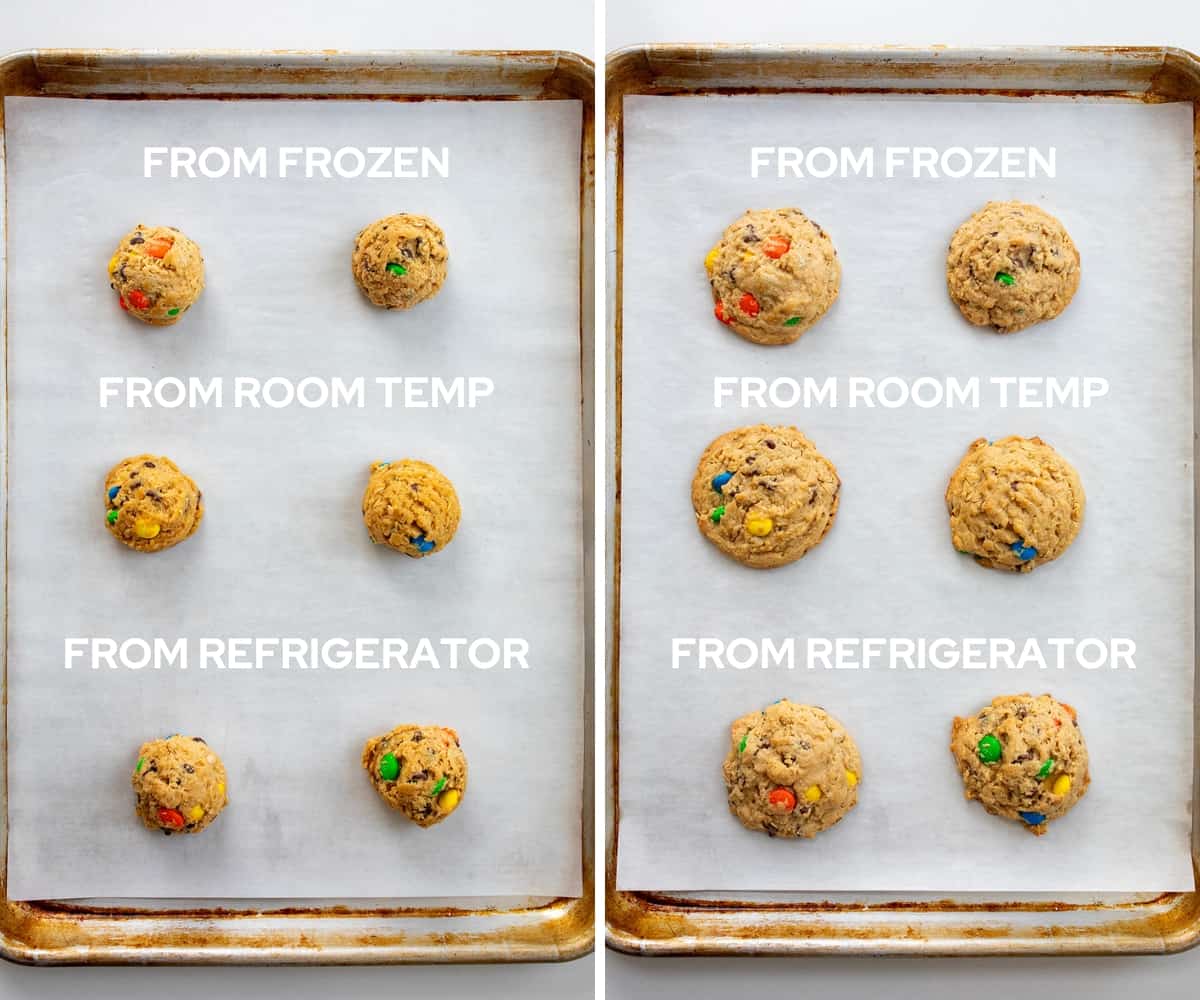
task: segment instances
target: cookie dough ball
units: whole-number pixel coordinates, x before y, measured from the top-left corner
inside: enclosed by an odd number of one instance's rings
[[[841,270],[833,244],[822,228],[795,208],[748,211],[726,229],[721,239],[704,259],[718,319],[748,340],[762,345],[792,344],[830,308],[839,293]]]
[[[835,468],[796,427],[759,425],[731,430],[711,442],[700,458],[692,486],[692,501],[699,532],[724,553],[752,568],[774,568],[799,559],[822,540],[833,524],[839,504],[840,481]]]
[[[389,309],[407,309],[437,294],[446,279],[448,255],[443,230],[428,217],[409,214],[396,214],[372,222],[358,234],[352,256],[352,269],[355,280],[361,290],[374,305]]]
[[[165,833],[198,833],[210,824],[228,803],[226,770],[220,759],[202,738],[177,735],[149,741],[141,745],[131,779],[136,798],[136,812],[146,827]]]
[[[977,563],[990,569],[1027,572],[1062,555],[1078,535],[1084,513],[1085,494],[1077,472],[1063,457],[1039,438],[1012,436],[991,442],[981,438],[974,441],[950,479],[945,495],[953,545],[960,552],[974,557]]]
[[[156,552],[178,544],[196,531],[204,514],[202,493],[191,478],[187,476],[167,457],[144,454],[124,459],[110,470],[105,480],[106,523],[110,533],[128,547],[144,552]]]
[[[122,238],[108,265],[110,285],[117,292],[120,306],[136,319],[148,324],[160,326],[173,325],[195,303],[204,287],[204,263],[199,246],[176,228],[139,224]]]
[[[840,723],[818,707],[799,704],[783,699],[760,711],[743,716],[731,724],[730,749],[723,766],[730,810],[747,829],[766,832],[770,836],[810,838],[836,824],[855,806],[862,772],[858,747]]]
[[[381,736],[369,739],[363,748],[362,763],[374,788],[388,805],[422,827],[429,827],[442,821],[459,806],[467,785],[467,762],[454,729],[437,726],[402,725]]]
[[[1018,201],[990,202],[960,226],[950,243],[946,270],[949,295],[967,320],[976,326],[990,326],[999,333],[1011,333],[1059,315],[1068,306],[1080,283],[1080,254],[1060,220],[1036,206]]]
[[[442,551],[454,537],[462,514],[458,498],[451,481],[432,465],[411,458],[395,462],[376,462],[371,465],[370,477],[362,501],[363,518],[372,542],[386,545],[416,559]]]
[[[1045,834],[1049,821],[1063,817],[1083,796],[1090,782],[1087,749],[1073,708],[1046,694],[1035,696],[1022,694],[997,697],[974,716],[953,719],[950,748],[962,779],[966,798],[978,800],[990,814],[1022,822],[1035,836]]]

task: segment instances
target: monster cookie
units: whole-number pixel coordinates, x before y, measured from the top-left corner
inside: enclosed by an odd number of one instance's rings
[[[792,344],[828,310],[838,296],[841,272],[837,255],[828,234],[796,208],[748,211],[730,225],[704,259],[718,319],[748,340],[762,345]]]
[[[151,740],[141,746],[131,779],[136,798],[136,812],[146,827],[168,834],[175,832],[196,833],[206,828],[228,803],[226,771],[219,757],[200,737],[190,737],[176,734],[162,739]]]
[[[953,719],[950,747],[963,781],[965,798],[978,800],[990,814],[1022,822],[1031,833],[1045,834],[1049,821],[1063,817],[1083,796],[1089,784],[1088,752],[1073,708],[1046,694],[1038,696],[1018,695],[997,697],[974,716]]]
[[[451,481],[432,465],[411,458],[395,462],[376,462],[370,466],[370,476],[362,501],[363,518],[372,543],[387,545],[414,558],[419,558],[444,549],[454,537],[462,514],[458,498]]]
[[[148,324],[162,326],[174,324],[196,301],[204,287],[204,264],[199,246],[176,228],[140,224],[122,238],[108,265],[110,285],[117,293],[120,306],[136,319]]]
[[[430,219],[421,215],[397,214],[372,222],[358,234],[352,256],[352,273],[360,289],[374,305],[389,309],[407,309],[437,294],[446,279],[448,255],[443,231]]]
[[[948,294],[968,321],[977,326],[990,326],[999,333],[1011,333],[1057,316],[1068,306],[1080,283],[1080,254],[1060,221],[1037,206],[1017,201],[990,202],[961,225],[950,242],[946,268]]]
[[[1077,472],[1063,457],[1039,438],[1011,436],[992,442],[982,439],[974,440],[950,479],[945,496],[949,515],[952,544],[959,552],[973,556],[980,565],[993,569],[1027,572],[1062,555],[1078,535],[1084,512],[1085,494]]]
[[[839,822],[856,803],[862,772],[858,749],[844,727],[819,707],[798,704],[782,699],[761,711],[742,716],[731,725],[730,749],[723,766],[730,810],[745,827],[773,836],[810,838]]]
[[[196,531],[204,512],[201,493],[194,481],[183,473],[168,457],[145,454],[125,459],[110,470],[105,480],[106,524],[111,534],[128,547],[144,552],[153,552],[168,548],[186,539]]]
[[[388,805],[422,827],[429,827],[440,822],[456,809],[465,793],[467,784],[467,762],[454,729],[437,726],[401,725],[386,734],[368,740],[363,748],[362,763],[374,788]]]
[[[796,427],[758,425],[731,430],[714,440],[700,457],[692,487],[692,501],[698,528],[703,536],[732,558],[754,568],[773,568],[797,560],[819,543],[832,526],[839,504],[840,481],[835,468]]]

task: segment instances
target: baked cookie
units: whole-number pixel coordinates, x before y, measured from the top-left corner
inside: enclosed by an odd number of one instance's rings
[[[128,547],[144,552],[153,552],[168,548],[186,539],[196,531],[204,513],[202,494],[192,479],[184,474],[168,457],[146,454],[123,459],[108,472],[105,483],[106,523],[110,533]]]
[[[843,726],[820,708],[781,700],[763,710],[745,715],[731,724],[730,749],[723,766],[730,810],[746,828],[765,832],[770,836],[810,838],[839,822],[855,806],[862,773],[858,748]]]
[[[358,234],[352,256],[352,273],[360,289],[374,305],[389,309],[407,309],[435,295],[441,288],[446,278],[448,255],[443,230],[428,217],[409,214],[396,214],[372,222]]]
[[[1022,694],[997,697],[974,716],[953,719],[950,747],[963,781],[965,798],[978,800],[990,814],[1022,822],[1032,834],[1045,834],[1049,821],[1063,817],[1083,796],[1090,781],[1087,749],[1073,708],[1046,694],[1035,696]]]
[[[454,729],[437,726],[402,725],[381,736],[368,739],[362,753],[362,763],[374,788],[388,805],[422,827],[438,824],[457,808],[467,787],[467,762]]]
[[[209,825],[228,803],[226,770],[219,757],[201,738],[176,735],[149,741],[141,745],[131,779],[136,798],[136,812],[146,827],[168,833],[198,833]]]
[[[701,534],[727,555],[753,568],[775,568],[797,560],[819,543],[832,526],[839,504],[840,481],[835,468],[796,427],[757,425],[730,430],[710,443],[699,460],[692,486],[692,503]]]
[[[122,238],[108,265],[110,285],[117,293],[120,306],[135,318],[147,324],[163,326],[175,324],[198,298],[204,287],[204,263],[199,246],[176,228],[161,226],[147,226],[140,223]]]
[[[1039,438],[1008,437],[992,442],[976,439],[951,477],[945,494],[953,546],[961,553],[973,556],[980,565],[993,569],[1027,572],[1062,555],[1075,539],[1082,522],[1086,498],[1077,472],[1064,458]]]
[[[989,202],[960,226],[950,242],[946,270],[949,295],[967,320],[976,326],[990,326],[999,333],[1011,333],[1057,316],[1068,306],[1080,283],[1080,255],[1061,221],[1037,206],[1017,201]]]
[[[363,518],[372,543],[387,545],[416,559],[442,550],[453,540],[462,512],[451,481],[432,465],[411,458],[394,462],[374,462],[370,468],[370,476],[362,501]]]
[[[705,259],[717,318],[747,340],[766,346],[793,343],[831,307],[839,292],[841,271],[836,251],[827,233],[797,208],[750,210],[730,225]]]

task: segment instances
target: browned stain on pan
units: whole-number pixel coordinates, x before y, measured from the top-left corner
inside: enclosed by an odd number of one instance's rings
[[[609,782],[606,900],[607,941],[612,948],[639,954],[721,954],[856,953],[946,955],[1159,953],[1180,951],[1200,943],[1200,892],[1166,893],[1149,900],[1077,904],[1046,899],[1003,902],[874,900],[853,902],[706,900],[660,892],[618,891],[615,878],[619,839],[619,705],[622,293],[623,226],[623,98],[632,94],[664,95],[813,93],[826,94],[914,94],[947,97],[1099,97],[1155,103],[1180,100],[1195,105],[1197,179],[1200,175],[1200,59],[1180,49],[1124,47],[990,50],[976,54],[945,48],[848,50],[716,45],[633,47],[610,55],[607,64],[606,134],[615,169],[615,190],[610,192],[617,280],[611,292],[614,374],[612,392],[616,449],[611,517],[613,545],[609,703]]]

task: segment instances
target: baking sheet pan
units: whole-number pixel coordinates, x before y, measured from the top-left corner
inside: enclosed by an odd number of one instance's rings
[[[1194,892],[1185,892],[1158,897],[1032,893],[1030,884],[1016,897],[953,892],[951,899],[928,897],[906,884],[904,898],[878,893],[733,892],[727,878],[712,886],[724,892],[624,891],[610,869],[625,847],[625,792],[619,806],[615,798],[630,770],[631,742],[627,731],[617,729],[618,701],[631,684],[636,698],[644,673],[633,676],[623,642],[627,603],[622,602],[620,617],[614,616],[614,659],[611,712],[613,769],[610,807],[609,940],[614,946],[644,953],[747,953],[860,950],[935,953],[946,952],[1160,950],[1180,947],[1194,940]],[[631,454],[621,448],[630,432],[620,416],[628,411],[630,341],[627,337],[629,314],[620,310],[633,291],[629,275],[631,236],[625,225],[631,209],[626,138],[630,120],[623,116],[622,102],[628,95],[771,94],[805,90],[944,93],[956,101],[975,91],[990,98],[1053,92],[1065,97],[1083,91],[1121,97],[1121,104],[1151,88],[1155,99],[1194,100],[1195,90],[1182,71],[1189,57],[1160,50],[1134,53],[1034,50],[993,52],[794,50],[775,47],[648,47],[617,53],[609,61],[609,185],[618,193],[610,220],[610,239],[618,248],[614,305],[612,393],[619,411],[609,419],[615,454],[612,478],[616,486],[613,507],[617,538],[613,554],[613,594],[624,594],[632,558],[628,531]],[[747,702],[797,694],[778,685],[811,687],[835,683],[799,670],[801,676],[727,676],[706,680],[714,701],[727,707],[747,688],[755,692]],[[695,453],[718,431],[757,419],[758,413],[741,420],[737,410],[711,414],[711,382],[696,389],[710,415],[691,414],[693,424],[699,423]],[[730,364],[731,373],[767,374],[757,368],[772,368],[771,374],[805,374],[822,368],[819,361],[791,366],[776,360],[783,347],[760,365]],[[824,421],[849,415],[806,412],[789,414],[788,422]],[[747,201],[735,178],[732,193],[714,193],[711,199],[721,204],[726,196]],[[829,888],[825,877],[815,885],[793,884],[786,869],[779,877],[793,888]],[[938,471],[943,482],[961,451],[959,446]],[[816,327],[801,342],[827,334],[831,342],[837,329]],[[1191,476],[1190,444],[1176,457],[1176,468],[1184,461]],[[745,707],[740,702],[722,715],[722,727]],[[708,754],[718,767],[724,748],[718,741]],[[670,394],[670,379],[659,372],[660,393]],[[698,588],[700,604],[721,588]],[[1196,280],[1190,263],[1181,280],[1188,286]],[[730,219],[755,201],[729,206]],[[688,579],[712,580],[692,565]],[[680,459],[684,481],[690,480],[692,465]],[[1176,667],[1188,675],[1193,668],[1189,657]],[[840,241],[833,223],[812,212]],[[995,684],[990,678],[972,678],[972,686]],[[755,350],[736,341],[731,353]],[[695,685],[699,677],[679,678],[679,685]],[[671,634],[711,634],[682,628]],[[824,322],[832,325],[843,301]],[[707,804],[720,817],[724,804]],[[867,684],[866,677],[856,677],[850,684]],[[644,783],[631,794],[637,803]],[[1181,710],[1192,713],[1190,696]],[[1190,744],[1186,749],[1186,766],[1192,761]],[[760,586],[751,573],[747,587]],[[1192,200],[1183,203],[1190,220]],[[840,522],[821,549],[835,538]],[[705,331],[697,319],[696,338]],[[904,272],[915,266],[905,257]],[[695,711],[679,713],[694,721]],[[818,204],[823,195],[810,187]],[[1190,610],[1190,559],[1187,568]],[[961,447],[976,434],[968,431]]]
[[[534,682],[539,688],[526,690],[524,700],[512,689],[514,697],[525,704],[539,700],[547,689],[565,695],[559,703],[559,717],[567,747],[575,747],[579,756],[568,753],[568,759],[583,766],[583,773],[572,767],[573,775],[562,782],[563,775],[552,778],[543,790],[559,802],[560,814],[554,824],[564,836],[550,853],[558,858],[551,868],[555,873],[550,882],[542,886],[533,885],[517,887],[515,883],[501,885],[523,868],[529,856],[529,845],[514,845],[515,852],[508,860],[490,867],[501,876],[491,887],[473,888],[466,883],[448,893],[414,875],[415,871],[399,877],[381,893],[378,878],[372,879],[370,885],[349,886],[343,881],[340,886],[301,892],[287,890],[282,880],[275,889],[260,883],[250,891],[237,891],[232,884],[210,891],[194,883],[174,889],[171,878],[160,880],[167,867],[153,855],[159,844],[151,848],[149,871],[158,873],[141,882],[136,893],[100,882],[78,886],[73,895],[120,895],[121,899],[100,902],[92,901],[81,904],[29,904],[12,902],[13,893],[9,893],[6,914],[7,946],[12,957],[46,961],[69,961],[86,953],[89,960],[122,960],[130,954],[128,933],[136,922],[145,922],[138,932],[149,945],[139,956],[139,960],[263,961],[332,961],[479,960],[499,957],[516,960],[523,958],[564,958],[587,949],[589,943],[590,875],[586,859],[589,836],[583,804],[586,800],[586,742],[589,723],[586,708],[587,661],[585,641],[580,620],[585,613],[583,588],[586,577],[580,563],[590,525],[583,523],[580,504],[581,494],[588,495],[590,488],[587,481],[588,461],[585,453],[588,449],[588,437],[584,432],[591,407],[584,406],[579,422],[562,421],[560,413],[553,414],[565,431],[561,442],[566,454],[575,458],[574,463],[568,458],[567,468],[579,469],[579,476],[563,476],[559,508],[568,507],[556,510],[562,529],[561,554],[574,564],[573,570],[554,569],[552,573],[558,580],[558,588],[569,607],[563,607],[562,621],[552,627],[551,631],[561,631],[546,662],[546,676]],[[399,99],[387,103],[377,102],[373,109],[367,102],[361,105],[343,104],[337,119],[361,136],[362,122],[353,122],[355,108],[362,108],[366,114],[403,116],[408,111],[410,123],[420,117],[432,121],[439,107],[450,112],[449,118],[457,118],[465,129],[489,108],[515,111],[511,121],[528,120],[531,124],[542,113],[575,115],[574,123],[563,119],[557,142],[568,164],[575,158],[576,168],[558,172],[557,179],[560,201],[568,210],[562,229],[562,259],[558,268],[548,263],[544,269],[562,280],[552,297],[550,321],[531,327],[529,350],[542,348],[558,359],[558,373],[563,376],[561,385],[549,392],[542,386],[538,396],[546,407],[562,404],[568,413],[578,404],[580,384],[587,385],[586,363],[590,331],[581,321],[583,314],[580,301],[580,288],[587,288],[586,275],[590,265],[588,228],[590,221],[586,207],[590,181],[588,156],[587,131],[589,85],[587,79],[589,70],[585,62],[571,56],[553,54],[525,59],[519,56],[489,56],[485,54],[464,54],[457,58],[450,54],[435,54],[397,57],[369,56],[358,58],[331,56],[301,56],[258,58],[240,55],[207,59],[185,56],[111,56],[106,58],[82,54],[54,54],[46,55],[44,64],[36,56],[11,58],[8,63],[10,88],[9,93],[33,93],[44,95],[51,91],[81,96],[80,88],[91,97],[104,88],[104,81],[108,79],[116,90],[135,77],[145,86],[140,96],[176,97],[188,91],[186,68],[190,68],[192,82],[203,82],[208,93],[223,97],[273,94],[272,87],[287,91],[290,96],[338,96],[373,97],[387,93]],[[348,433],[357,439],[362,434],[390,437],[417,433],[423,422],[421,417],[413,419],[413,411],[384,411],[366,409],[348,415],[348,421],[334,437]],[[486,700],[493,705],[506,696],[500,692],[504,675],[471,671],[474,676],[460,673],[451,675],[442,681],[444,692],[455,692],[454,699],[465,706],[473,702],[478,706]],[[222,696],[216,686],[192,675],[178,675],[163,682],[168,686],[159,693],[171,692],[175,698],[185,696],[198,711],[209,698],[207,711],[215,715],[215,702],[233,697],[228,690]],[[189,319],[212,322],[212,326],[205,331],[218,340],[231,334],[228,310],[235,309],[236,295],[227,298],[219,293],[210,306],[204,298]],[[348,704],[347,686],[336,684],[337,673],[328,672],[322,677],[313,673],[324,690],[311,699],[332,708],[339,716]],[[296,134],[295,116],[306,114],[312,106],[290,101],[283,105],[257,105],[263,112],[263,117]],[[413,373],[419,363],[434,370],[430,374],[449,373],[449,369],[464,363],[463,358],[445,350],[443,349],[405,365]],[[313,426],[295,426],[298,421],[310,425],[313,417],[311,412],[284,417],[283,425],[291,420],[292,426],[274,428],[269,434],[289,433],[294,437],[321,437]],[[330,261],[313,263],[314,273],[306,273],[304,263],[291,268],[291,279],[299,282],[293,290],[314,286],[319,277],[334,258],[345,254],[328,254]],[[146,686],[130,685],[128,676],[123,686],[124,695],[147,724],[150,716],[157,714],[159,709],[145,710]],[[433,677],[412,685],[416,672],[408,672],[406,676],[393,679],[402,681],[406,692],[401,700],[419,708],[428,700],[421,692]],[[440,591],[447,606],[455,599],[446,590],[458,590],[460,603],[464,600],[461,587],[454,584],[447,566],[438,574],[442,584],[427,587],[426,599],[433,599]],[[184,432],[179,410],[163,419],[165,411],[151,411],[155,428],[160,429],[165,425],[172,441],[181,440]],[[136,133],[139,116],[152,114],[150,102],[123,102],[126,126]],[[12,716],[14,702],[20,691],[20,667],[10,660],[8,666],[10,726],[21,721]],[[280,897],[297,896],[296,904],[280,909],[278,904],[271,908],[272,917],[259,920],[263,905],[252,900],[265,895]],[[12,326],[17,295],[7,303],[11,339],[8,344],[10,365],[19,356],[19,330]],[[525,421],[514,419],[506,421],[514,433],[540,431],[538,416],[527,405]],[[253,340],[247,338],[243,367],[251,366],[260,369],[265,344],[253,345]],[[357,488],[337,490],[338,495],[329,500],[334,509],[357,507]],[[10,842],[15,849],[21,845],[20,814],[16,815],[17,823],[13,823],[16,798],[11,796],[8,801],[10,829],[6,832],[18,834]],[[177,106],[176,121],[191,113],[202,116],[207,114],[210,106],[195,102]],[[208,932],[198,936],[188,934],[186,914],[193,913],[203,918]],[[293,218],[306,214],[315,222],[320,213],[314,213],[306,201],[306,213],[297,212],[298,205],[281,204],[277,206],[283,215]],[[306,486],[298,496],[284,498],[283,505],[294,515],[300,515],[305,503],[297,501],[311,492]],[[224,729],[225,738],[236,743],[253,728],[244,722]],[[9,640],[19,639],[21,630],[13,627],[13,604],[14,579],[9,575]],[[202,422],[207,432],[218,433],[221,422],[232,414],[217,410],[219,416],[214,418],[211,412]],[[8,538],[10,556],[19,547],[16,527],[12,525],[14,510],[19,508],[19,501],[8,508],[9,523],[12,531]],[[252,304],[242,318],[251,320],[262,330],[265,311],[258,304]],[[483,265],[484,250],[479,250],[477,256],[464,246],[467,252],[459,256],[466,268]],[[478,98],[482,94],[499,99],[519,99],[510,105],[490,105],[460,99],[466,97]],[[368,340],[382,337],[385,332],[383,326],[371,326],[372,322],[378,323],[377,317],[368,315],[365,319]],[[431,605],[416,616],[434,622],[434,629],[449,624],[439,620],[439,612]],[[20,470],[15,464],[20,457],[19,447],[8,455],[8,473],[13,486],[18,481],[14,474]],[[268,578],[280,568],[266,553],[260,553],[260,567]],[[274,724],[288,726],[287,720],[304,710],[295,705],[292,710],[275,712]],[[195,461],[187,462],[179,445],[172,445],[181,463],[198,478],[203,479]],[[372,352],[372,365],[363,371],[369,375],[377,374],[383,340],[379,341]],[[152,904],[129,897],[139,895],[140,891],[176,899]],[[13,420],[19,396],[8,398],[10,430],[20,430],[19,418]],[[227,104],[220,112],[222,120],[227,122],[248,105]],[[368,579],[387,564],[372,564],[369,558],[357,568]],[[453,103],[440,105],[425,101],[414,103],[403,98],[437,96],[452,99]],[[289,374],[293,366],[305,367],[304,359],[293,350],[282,374]],[[208,251],[210,287],[206,297],[213,291],[214,263],[220,264],[220,256]],[[531,177],[541,169],[531,163],[517,171],[517,188],[521,187],[520,176]],[[366,687],[359,687],[358,694],[365,701],[373,697],[378,703],[376,713],[386,699],[376,692],[373,696]],[[9,766],[10,791],[20,793],[20,778],[14,775],[14,762],[10,757]],[[286,675],[277,675],[274,682],[286,684],[299,696],[303,688]],[[360,595],[363,599],[352,601],[351,605],[359,614],[375,602],[372,598]],[[492,147],[503,143],[485,143],[481,148],[479,168],[483,169],[483,157],[502,151]],[[254,785],[259,770],[266,778],[269,768],[248,767],[247,784]],[[341,305],[342,310],[353,309],[359,302],[340,302],[336,293],[331,293],[329,306]],[[354,202],[354,196],[343,190],[329,192],[329,196],[342,202]],[[504,309],[492,303],[491,312],[502,314],[490,316],[493,328],[500,326]],[[166,368],[159,358],[138,358],[152,370]],[[265,622],[261,605],[251,616],[258,623],[279,626],[281,621]],[[464,546],[462,557],[472,559],[486,549]],[[67,114],[85,114],[89,102],[71,102],[74,109]],[[222,926],[222,914],[236,912],[239,918],[228,927]],[[156,593],[170,595],[171,585],[160,579],[156,585]],[[210,484],[202,482],[211,517],[213,497]],[[328,441],[331,451],[349,452],[345,442]],[[247,689],[255,684],[269,684],[264,672],[262,676],[252,675]],[[135,436],[141,418],[134,418],[133,427],[115,433]],[[213,524],[207,519],[199,535],[187,544],[193,544],[202,538],[206,529],[211,530]],[[246,448],[239,453],[249,469],[252,448]],[[489,434],[494,452],[499,453],[495,428],[491,428]],[[265,843],[261,850],[245,852],[247,861],[255,865],[255,855],[266,849]],[[306,245],[312,241],[314,233],[297,233],[297,237]],[[487,360],[487,349],[473,359],[476,368]],[[460,411],[460,422],[471,416],[479,417],[480,411]],[[454,460],[453,455],[447,454],[440,463],[448,471]],[[83,76],[89,81],[81,85],[73,73],[86,66]],[[221,896],[198,905],[195,900],[196,895]],[[297,948],[300,940],[318,941],[317,947]],[[560,96],[568,101],[546,103],[535,99]],[[9,223],[13,218],[13,191],[9,188]],[[314,523],[309,527],[331,538],[339,532],[326,532]],[[477,839],[492,835],[492,830],[474,830]],[[457,300],[460,309],[472,305],[467,296]],[[467,708],[468,714],[476,714],[481,722],[488,713]],[[15,726],[8,746],[11,752],[17,745]],[[393,609],[389,627],[394,633],[398,618]],[[501,625],[493,620],[482,624],[484,628],[494,630]],[[269,450],[264,440],[256,446],[260,456]],[[9,242],[9,274],[13,275],[14,261]],[[165,342],[145,340],[148,351]],[[521,753],[522,737],[515,733],[515,749]],[[347,747],[326,747],[335,757]],[[29,77],[38,75],[37,88],[28,87]],[[278,807],[266,810],[266,815],[281,817]],[[476,770],[473,765],[472,793],[477,792]],[[492,232],[485,243],[494,246],[498,235]],[[231,469],[226,465],[216,476],[220,481]],[[465,505],[471,491],[469,487],[464,491],[458,478]],[[313,906],[312,896],[331,897]],[[227,263],[235,265],[227,273],[236,273],[240,268],[236,260]],[[445,304],[453,308],[457,297],[450,295]],[[336,328],[332,315],[325,319],[325,325]],[[493,551],[491,555],[499,571],[502,563]],[[255,487],[260,493],[266,489],[265,479]],[[539,672],[534,668],[523,675],[529,679]],[[426,857],[426,868],[436,869],[436,864]],[[360,678],[353,677],[350,687],[364,683]],[[390,201],[381,191],[376,191],[375,198]],[[228,764],[230,760],[229,749],[221,747]],[[313,198],[310,190],[305,196],[297,192],[293,197]],[[348,874],[352,867],[348,858],[343,870]],[[534,198],[532,192],[526,186],[525,199]],[[346,900],[346,896],[362,896],[361,901]],[[522,820],[514,820],[516,831],[522,828]],[[441,317],[444,323],[451,324],[453,316]],[[185,550],[181,548],[167,554],[168,558]],[[255,794],[269,794],[263,785]],[[374,214],[383,214],[396,209],[389,207]],[[174,331],[165,331],[168,337],[181,331],[182,327]],[[236,374],[266,374],[260,370]],[[477,89],[469,85],[476,80],[482,85]],[[496,577],[491,577],[496,586],[504,586]],[[513,211],[519,214],[524,210],[514,204]],[[473,432],[470,437],[477,442],[481,436]],[[307,630],[315,623],[308,615]],[[407,90],[403,84],[406,76],[411,86]],[[454,212],[446,203],[442,212]],[[520,167],[522,157],[518,155],[514,162]],[[216,569],[220,560],[213,560],[211,568]],[[109,700],[122,697],[109,692]],[[479,506],[487,508],[487,500],[481,500]],[[76,515],[73,510],[67,517],[72,521]],[[467,168],[463,176],[465,181],[471,172]],[[205,317],[204,309],[208,304],[210,315]],[[399,900],[399,896],[410,896],[412,900]],[[491,759],[491,751],[484,749],[485,756]],[[424,710],[428,713],[433,708],[426,703]],[[295,841],[303,840],[297,829]],[[10,369],[10,392],[14,388]],[[233,831],[244,838],[246,831]],[[495,385],[500,388],[503,380],[498,378]],[[289,411],[275,411],[274,417]],[[492,469],[493,474],[499,475],[502,470]],[[12,238],[14,232],[11,227],[7,235]],[[235,204],[227,203],[224,208],[233,208]],[[455,429],[466,434],[464,426]],[[142,603],[152,606],[154,602],[147,600]],[[17,890],[21,891],[18,871]],[[93,621],[112,621],[102,617]],[[170,451],[166,446],[160,446],[159,450]],[[397,594],[388,599],[394,604]],[[342,329],[348,325],[343,316]],[[534,785],[543,779],[534,777]],[[102,337],[104,332],[101,325],[98,330]],[[51,669],[61,669],[54,662]],[[449,411],[442,411],[440,416],[445,417]],[[50,109],[47,102],[39,106]],[[201,556],[207,556],[201,545]],[[571,805],[562,804],[565,797]],[[282,346],[287,346],[287,341],[279,341]],[[480,896],[493,896],[489,901]],[[344,634],[347,630],[344,625],[340,630]],[[308,885],[317,885],[319,878]],[[390,898],[381,901],[381,894]],[[280,920],[281,911],[287,919]],[[555,491],[546,489],[547,496]],[[223,346],[233,346],[227,340]],[[204,859],[194,859],[202,865]],[[14,157],[11,147],[8,156]],[[268,342],[271,333],[266,329]],[[288,242],[296,246],[296,239]],[[237,458],[230,465],[237,466]],[[179,901],[191,897],[187,903]],[[442,87],[435,86],[440,79]],[[315,355],[309,361],[318,361]],[[254,480],[251,473],[246,479]],[[300,742],[294,749],[299,752]],[[456,422],[452,416],[448,423]],[[227,630],[236,633],[238,628]],[[315,765],[315,758],[308,763]],[[324,784],[318,778],[316,784]],[[192,341],[191,348],[198,346]],[[306,714],[312,715],[311,707]]]

